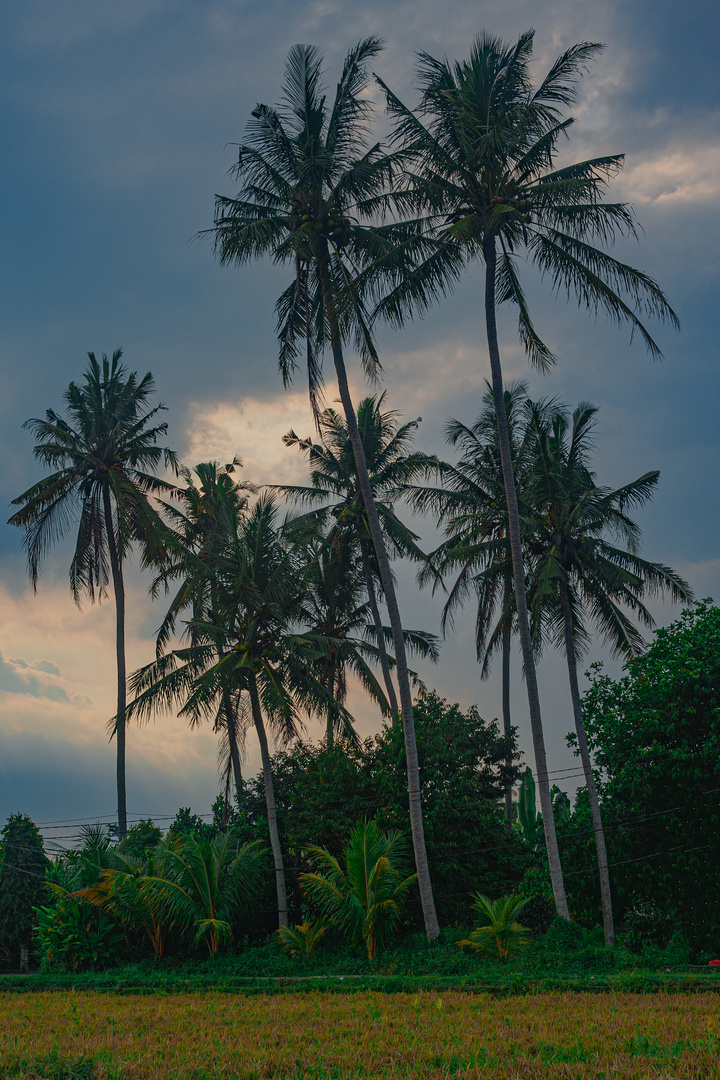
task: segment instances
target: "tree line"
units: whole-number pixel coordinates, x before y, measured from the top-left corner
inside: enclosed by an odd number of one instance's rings
[[[485,669],[500,650],[504,677],[504,724],[511,729],[507,677],[511,636],[517,633],[523,661],[549,874],[557,913],[568,918],[534,664],[541,649],[555,643],[566,652],[577,738],[591,807],[607,943],[615,939],[603,828],[577,682],[577,663],[594,628],[622,655],[637,654],[643,640],[624,608],[652,623],[643,598],[660,590],[690,600],[690,587],[670,570],[638,556],[639,529],[627,513],[650,498],[659,477],[653,472],[617,490],[597,485],[591,466],[592,405],[582,404],[572,413],[557,401],[530,402],[523,386],[504,386],[496,325],[498,304],[516,305],[520,340],[532,364],[545,371],[556,359],[531,320],[519,273],[521,256],[582,306],[632,326],[655,356],[660,353],[643,320],[678,321],[656,281],[607,252],[615,238],[637,233],[631,207],[605,201],[606,184],[622,165],[622,154],[556,167],[558,141],[570,132],[577,79],[602,47],[585,41],[565,51],[537,85],[530,76],[533,34],[527,31],[512,45],[483,33],[464,62],[450,63],[421,53],[417,69],[422,108],[412,111],[379,79],[393,125],[387,147],[373,141],[368,68],[382,44],[369,37],[349,51],[333,99],[324,92],[322,55],[313,46],[295,46],[288,56],[281,103],[254,108],[234,171],[238,194],[218,197],[211,237],[222,264],[241,265],[261,256],[292,267],[292,279],[276,304],[280,368],[286,385],[304,363],[318,439],[285,438],[307,455],[311,471],[310,488],[260,492],[236,480],[237,463],[180,468],[174,453],[158,445],[167,428],[149,404],[153,378],[128,374],[116,354],[91,361],[82,384],[70,384],[65,412],[30,421],[39,460],[54,471],[18,498],[13,523],[24,528],[32,583],[49,546],[68,530],[74,506],[81,521],[70,573],[73,594],[100,595],[112,582],[117,614],[118,701],[113,730],[117,742],[119,831],[126,834],[125,739],[128,720],[172,705],[194,724],[209,716],[226,739],[229,769],[238,787],[241,735],[251,723],[259,739],[280,926],[287,924],[287,901],[267,730],[281,741],[295,737],[304,714],[324,716],[327,744],[352,742],[352,720],[344,701],[349,670],[402,729],[410,829],[425,929],[430,940],[439,932],[425,840],[409,652],[433,656],[438,646],[432,635],[403,628],[389,556],[417,558],[423,582],[437,584],[456,573],[444,614],[446,624],[469,594],[478,599],[477,648]],[[484,309],[491,378],[476,425],[451,424],[447,434],[463,453],[459,464],[450,465],[408,449],[413,430],[371,397],[355,408],[348,386],[346,354],[353,350],[369,377],[381,374],[374,328],[383,320],[398,327],[442,298],[476,258],[484,269]],[[158,635],[157,659],[130,678],[133,701],[126,698],[123,563],[132,544],[141,545],[143,563],[154,572],[153,592],[169,589],[173,599]],[[425,553],[394,510],[402,498],[434,512],[447,537],[438,552]],[[322,354],[330,348],[343,414],[322,408]],[[306,513],[282,522],[277,500],[281,493],[306,505]],[[170,648],[181,621],[187,641]]]

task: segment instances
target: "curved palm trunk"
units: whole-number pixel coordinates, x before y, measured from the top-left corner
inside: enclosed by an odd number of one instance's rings
[[[560,596],[563,613],[566,651],[569,680],[577,738],[588,794],[597,853],[605,943],[610,946],[615,945],[615,936],[610,879],[602,818],[586,735],[577,674],[576,656],[574,643],[572,611],[566,583],[560,582]]]
[[[392,716],[393,724],[396,720],[398,711],[398,704],[394,685],[392,680],[382,624],[378,607],[372,572],[366,541],[361,541],[361,551],[364,574],[370,607],[377,638],[380,662]]]
[[[512,628],[509,618],[502,632],[502,705],[503,729],[505,736],[509,738],[512,730],[510,707],[510,676],[511,638]],[[505,791],[505,813],[506,825],[509,831],[512,827],[513,816],[512,795],[512,783],[508,781]],[[506,614],[510,605],[511,587],[511,582],[506,578],[503,590],[503,610]],[[513,764],[512,754],[508,753],[506,760],[506,767],[510,770]]]
[[[410,821],[419,890],[426,934],[429,940],[437,939],[439,932],[425,844],[417,749],[410,685],[401,619],[394,586],[373,493],[356,415],[350,394],[339,332],[333,313],[333,301],[326,256],[317,260],[323,299],[331,331],[331,344],[338,385],[352,447],[360,488],[368,518],[369,529],[378,560],[382,584],[393,637],[406,755]]]
[[[125,601],[122,563],[116,539],[109,488],[105,486],[103,492],[103,500],[106,532],[109,551],[116,610],[117,717],[115,730],[116,742],[116,775],[118,810],[118,837],[123,840],[127,832],[126,781],[126,670],[125,647]]]
[[[285,875],[277,821],[272,773],[267,738],[263,721],[255,675],[251,671],[248,682],[253,718],[260,746],[268,819],[268,824],[275,871],[279,927],[289,926]]]
[[[565,891],[552,806],[537,681],[528,616],[523,558],[521,545],[520,520],[512,463],[509,428],[504,398],[502,373],[497,336],[495,302],[496,250],[494,237],[486,237],[483,246],[486,267],[485,284],[485,314],[493,396],[498,428],[499,446],[508,513],[508,532],[510,543],[519,633],[524,666],[537,778],[550,875],[557,914],[569,920],[569,913]]]

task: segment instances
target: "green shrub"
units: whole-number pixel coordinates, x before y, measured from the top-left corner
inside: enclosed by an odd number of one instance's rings
[[[124,936],[118,924],[111,916],[88,903],[75,900],[70,894],[58,899],[53,907],[35,907],[38,920],[35,937],[41,956],[41,963],[44,970],[55,967],[65,971],[83,971],[91,969],[104,969],[120,962],[123,953]]]

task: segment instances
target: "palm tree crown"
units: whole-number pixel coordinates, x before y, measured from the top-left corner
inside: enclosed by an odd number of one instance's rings
[[[31,418],[26,424],[36,438],[34,457],[53,471],[12,502],[21,507],[9,521],[24,528],[31,581],[36,588],[42,561],[50,548],[65,536],[77,514],[79,521],[77,543],[70,566],[71,593],[78,603],[84,591],[93,602],[98,592],[102,597],[109,583],[109,545],[114,543],[121,561],[135,540],[148,541],[157,530],[159,520],[146,496],[169,490],[169,485],[152,474],[161,465],[176,468],[175,453],[157,444],[167,431],[167,423],[153,422],[164,406],[147,407],[155,386],[150,372],[141,379],[121,365],[122,350],[116,350],[110,360],[104,353],[100,363],[91,352],[83,384],[71,383],[64,395],[67,419],[48,408],[44,419]],[[106,505],[106,495],[110,498],[111,514]]]
[[[577,100],[576,79],[604,46],[587,42],[577,43],[560,56],[537,88],[533,85],[530,69],[535,31],[528,30],[512,46],[489,34],[479,35],[467,60],[451,64],[421,52],[418,69],[424,123],[382,83],[396,126],[394,138],[423,171],[407,171],[407,188],[396,195],[397,205],[410,210],[429,209],[446,251],[448,282],[458,273],[458,259],[486,258],[489,240],[496,252],[496,301],[513,303],[518,309],[520,338],[532,362],[543,369],[557,359],[534,329],[518,274],[516,257],[520,252],[548,278],[556,291],[564,291],[593,312],[602,311],[639,333],[654,356],[660,351],[643,322],[645,316],[655,316],[677,325],[677,319],[658,284],[646,274],[610,256],[603,248],[620,236],[637,236],[634,214],[628,204],[603,202],[608,181],[623,167],[623,154],[607,155],[556,169],[559,144],[576,121],[562,112]],[[382,311],[397,321],[407,303],[423,306],[432,300],[440,280],[434,266],[425,283],[422,266],[382,302]]]
[[[534,405],[531,423],[534,439],[531,490],[528,499],[528,567],[534,638],[540,649],[546,640],[565,648],[565,598],[571,603],[574,651],[579,658],[586,652],[589,639],[588,618],[615,654],[629,658],[645,645],[641,633],[621,608],[628,609],[650,628],[655,621],[642,598],[666,592],[674,603],[692,600],[690,585],[669,567],[639,557],[640,529],[627,513],[651,499],[659,480],[659,471],[652,471],[617,489],[598,486],[590,462],[597,407],[582,402],[570,416],[566,409],[556,409],[550,417]],[[611,537],[622,542],[623,546],[611,542]]]

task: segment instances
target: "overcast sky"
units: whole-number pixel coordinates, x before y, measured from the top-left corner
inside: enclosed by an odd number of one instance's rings
[[[287,276],[266,264],[237,270],[219,268],[208,245],[191,240],[212,222],[214,193],[235,193],[227,171],[253,105],[277,100],[287,49],[296,42],[315,42],[325,53],[331,87],[348,46],[372,32],[388,42],[375,71],[412,104],[415,50],[460,58],[481,28],[511,38],[533,24],[539,75],[567,45],[584,39],[608,45],[585,78],[566,159],[624,151],[627,165],[611,196],[633,202],[644,231],[639,244],[622,246],[622,254],[660,281],[681,319],[682,332],[655,327],[666,358],[658,364],[626,333],[585,315],[529,275],[528,287],[538,328],[561,361],[544,379],[529,372],[509,319],[500,319],[506,377],[528,377],[533,395],[555,394],[572,405],[585,398],[600,407],[596,463],[600,482],[618,485],[656,468],[662,477],[653,504],[639,514],[646,555],[683,572],[700,596],[720,596],[718,290],[720,163],[716,8],[710,2],[658,0],[492,0],[482,5],[461,0],[397,2],[198,0],[9,0],[3,7],[0,64],[2,134],[0,284],[2,490],[4,506],[39,478],[24,420],[60,403],[68,382],[81,376],[87,352],[123,347],[128,368],[153,372],[170,424],[168,441],[186,462],[243,457],[246,477],[262,484],[303,477],[299,457],[279,441],[290,426],[308,435],[312,429],[303,383],[284,392],[277,372],[273,304]],[[41,821],[114,814],[114,751],[103,732],[114,700],[113,604],[77,611],[68,592],[68,548],[59,548],[48,558],[36,597],[28,587],[19,531],[0,528],[0,819],[18,809]],[[422,417],[417,446],[443,454],[442,427],[449,415],[471,423],[477,413],[487,368],[477,267],[451,298],[403,332],[380,334],[388,403],[408,418]],[[172,815],[180,804],[207,812],[217,790],[215,738],[209,730],[190,732],[178,719],[166,718],[128,737],[129,808],[131,815]],[[493,717],[499,712],[499,672],[482,684],[473,658],[472,611],[445,644],[439,665],[422,673],[441,694]],[[564,670],[557,657],[547,656],[539,668],[551,769],[577,768],[563,741],[571,720]],[[146,597],[147,582],[135,571],[128,587],[129,668],[150,660],[161,609]],[[407,625],[438,630],[440,600],[417,592],[412,572],[399,568],[401,610]],[[530,749],[522,684],[518,674],[513,697],[522,746]],[[366,703],[357,700],[360,732],[376,731],[379,720]],[[657,605],[658,620],[665,623],[679,613],[669,605]],[[251,737],[245,770],[255,771],[259,759]],[[428,544],[433,529],[419,523]],[[356,370],[354,392],[365,389]]]

